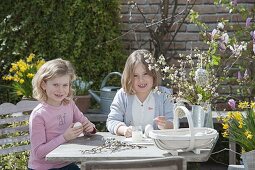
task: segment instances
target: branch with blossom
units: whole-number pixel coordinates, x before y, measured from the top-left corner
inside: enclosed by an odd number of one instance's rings
[[[243,51],[247,50],[247,44],[244,42],[237,42],[235,38],[231,38],[228,34],[224,29],[224,23],[219,23],[216,29],[215,29],[209,34],[205,34],[206,36],[205,41],[208,45],[208,51],[202,51],[196,48],[191,50],[189,54],[187,55],[180,54],[180,59],[177,66],[173,65],[170,66],[166,61],[163,55],[160,56],[158,60],[154,59],[152,56],[148,56],[146,62],[149,63],[150,67],[158,70],[162,73],[162,77],[165,82],[167,86],[174,89],[176,94],[176,99],[184,99],[188,101],[192,104],[201,104],[210,103],[219,96],[217,91],[221,83],[226,80],[230,77],[229,72],[238,62],[241,59]]]

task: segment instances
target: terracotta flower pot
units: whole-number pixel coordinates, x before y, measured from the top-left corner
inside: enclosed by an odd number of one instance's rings
[[[86,113],[90,106],[91,102],[91,95],[85,95],[83,96],[74,96],[74,101],[77,106],[81,112]]]

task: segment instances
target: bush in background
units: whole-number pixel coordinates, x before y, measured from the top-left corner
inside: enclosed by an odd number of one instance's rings
[[[47,60],[60,57],[71,61],[74,65],[79,76],[93,81],[95,86],[99,87],[101,81],[109,72],[116,71],[122,71],[125,60],[122,50],[121,44],[119,40],[111,41],[120,35],[119,15],[120,11],[119,7],[120,3],[118,0],[106,1],[97,0],[91,1],[66,0],[64,1],[43,1],[39,0],[29,1],[22,1],[14,0],[12,1],[0,1],[0,8],[1,12],[0,17],[0,67],[2,68],[0,77],[6,74],[10,67],[10,63],[19,59],[24,59],[28,54],[32,53]]]

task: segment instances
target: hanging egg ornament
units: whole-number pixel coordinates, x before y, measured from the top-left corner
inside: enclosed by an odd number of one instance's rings
[[[206,70],[201,68],[200,68],[196,70],[195,73],[195,78],[194,78],[196,82],[196,84],[203,87],[207,85],[208,83],[208,74]]]

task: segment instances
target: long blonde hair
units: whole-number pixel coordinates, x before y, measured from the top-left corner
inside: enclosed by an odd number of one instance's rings
[[[34,77],[32,81],[33,91],[33,97],[38,100],[41,101],[46,101],[47,99],[47,95],[45,91],[46,90],[43,90],[41,86],[43,81],[46,82],[47,80],[62,76],[67,75],[71,76],[70,77],[70,84],[68,98],[72,99],[73,97],[73,93],[74,91],[72,87],[72,81],[75,80],[76,77],[75,72],[72,65],[69,61],[59,58],[57,59],[51,60],[42,65],[37,72]],[[69,101],[68,99],[64,99],[63,103],[68,103]]]
[[[150,53],[148,50],[140,49],[142,50],[137,50],[132,53],[131,54],[127,59],[126,63],[125,64],[125,68],[124,68],[121,81],[122,87],[126,93],[130,94],[134,94],[134,92],[132,88],[135,67],[140,63],[144,65],[147,73],[151,76],[153,77],[153,88],[154,88],[159,85],[160,85],[161,81],[161,77],[159,73],[154,69],[149,70],[149,66],[147,62],[145,60],[145,56],[150,55]]]

